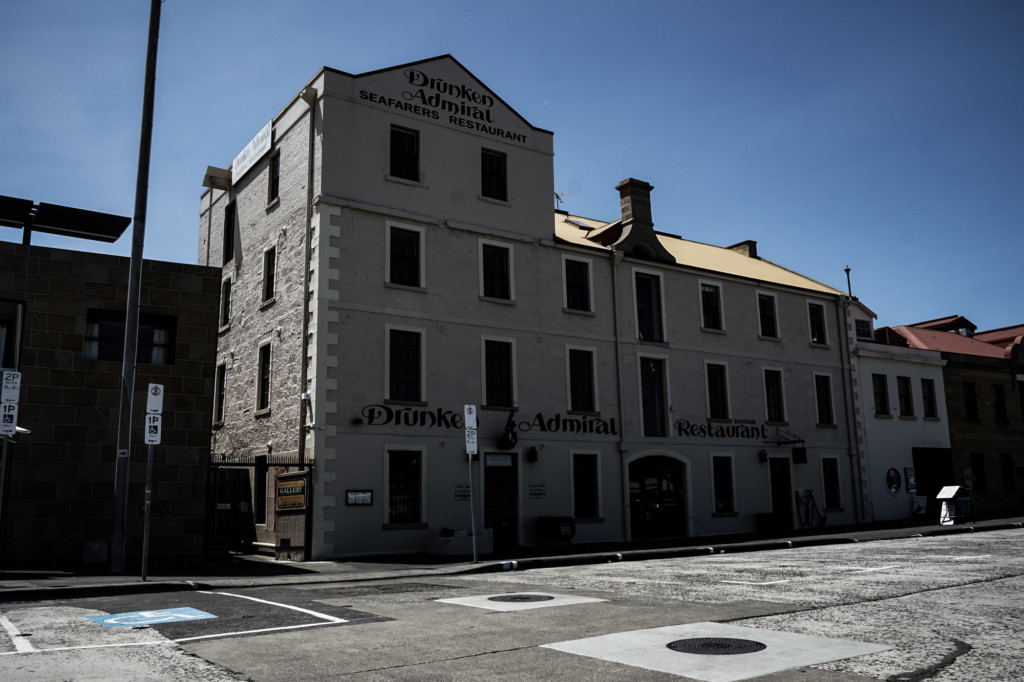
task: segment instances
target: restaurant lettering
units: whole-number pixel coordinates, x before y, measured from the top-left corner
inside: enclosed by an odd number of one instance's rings
[[[708,438],[748,438],[758,440],[767,440],[767,426],[763,424],[758,426],[751,420],[735,420],[731,423],[696,423],[681,419],[674,422],[675,432],[680,436]]]
[[[463,416],[461,412],[455,412],[441,408],[431,409],[417,409],[405,407],[398,408],[377,404],[365,406],[362,411],[362,415],[368,425],[374,426],[383,425],[390,425],[416,427],[460,429],[464,428]]]
[[[552,432],[607,435],[618,435],[615,418],[606,420],[596,417],[584,416],[580,417],[557,414],[546,419],[542,413],[537,413],[533,420],[518,422],[518,428],[521,432],[536,430],[543,432]]]

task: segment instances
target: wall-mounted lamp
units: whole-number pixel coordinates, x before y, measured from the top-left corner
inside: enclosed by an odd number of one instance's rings
[[[763,449],[759,452],[759,461],[762,463],[767,463],[768,461],[768,454],[767,450]]]
[[[532,463],[536,463],[538,460],[538,450],[536,446],[532,446],[526,451],[526,456],[527,462]]]

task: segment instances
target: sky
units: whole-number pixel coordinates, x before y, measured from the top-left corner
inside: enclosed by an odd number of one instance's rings
[[[555,188],[566,211],[610,222],[620,216],[617,183],[629,176],[650,182],[655,229],[720,247],[755,239],[760,256],[845,292],[848,265],[853,294],[878,315],[876,326],[906,324],[959,313],[987,330],[1024,321],[1024,0],[675,0],[561,0],[471,1],[163,0],[144,256],[186,263],[197,262],[201,182],[207,165],[225,167],[323,66],[357,74],[449,53],[534,126],[554,132]],[[134,214],[149,13],[145,0],[0,0],[0,194],[127,216]],[[132,227],[114,245],[34,233],[32,244],[129,255]],[[21,231],[0,227],[0,240],[21,241]]]

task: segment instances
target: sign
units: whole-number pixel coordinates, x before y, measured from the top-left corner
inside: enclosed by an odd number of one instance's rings
[[[466,429],[465,433],[466,447],[466,455],[473,455],[477,454],[477,429]]]
[[[246,146],[235,158],[232,165],[232,185],[236,184],[259,159],[270,150],[272,134],[273,122],[269,121],[264,127]]]
[[[475,430],[478,428],[477,423],[477,411],[475,405],[464,405],[464,418],[465,428]]]
[[[150,414],[162,414],[163,409],[164,388],[162,384],[148,384],[147,399],[146,413]]]
[[[300,510],[305,509],[306,503],[306,495],[305,491],[306,481],[304,474],[299,477],[277,478],[276,505],[277,510]]]
[[[161,440],[162,422],[162,416],[159,414],[147,414],[145,417],[145,438],[144,442],[148,445],[153,445],[160,444]]]
[[[19,398],[21,379],[21,373],[13,370],[4,370],[2,378],[2,384],[0,384],[0,402],[5,403],[17,403]]]
[[[0,435],[15,435],[16,431],[18,408],[18,404],[13,402],[0,403]]]
[[[165,623],[218,618],[215,615],[189,607],[179,608],[88,616],[89,619],[100,624],[105,627],[135,627]]]
[[[454,501],[470,501],[472,496],[471,486],[468,484],[455,484],[454,489]]]

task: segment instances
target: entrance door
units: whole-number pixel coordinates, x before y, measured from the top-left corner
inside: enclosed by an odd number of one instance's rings
[[[923,448],[913,447],[912,452],[914,471],[916,482],[916,495],[928,497],[927,510],[927,515],[933,518],[938,516],[939,504],[935,497],[942,487],[956,484],[951,448]]]
[[[656,538],[683,537],[687,534],[687,519],[685,497],[685,465],[680,461],[664,456],[653,456],[637,460],[629,464],[630,506],[630,520],[631,538],[635,540]]]
[[[770,487],[772,510],[772,529],[776,531],[788,531],[793,529],[793,509],[794,497],[791,483],[790,462],[788,458],[773,457],[769,459]]]
[[[498,549],[503,548],[512,548],[518,546],[518,478],[517,455],[509,453],[487,453],[485,457],[484,484],[484,526],[492,530],[494,547]]]

